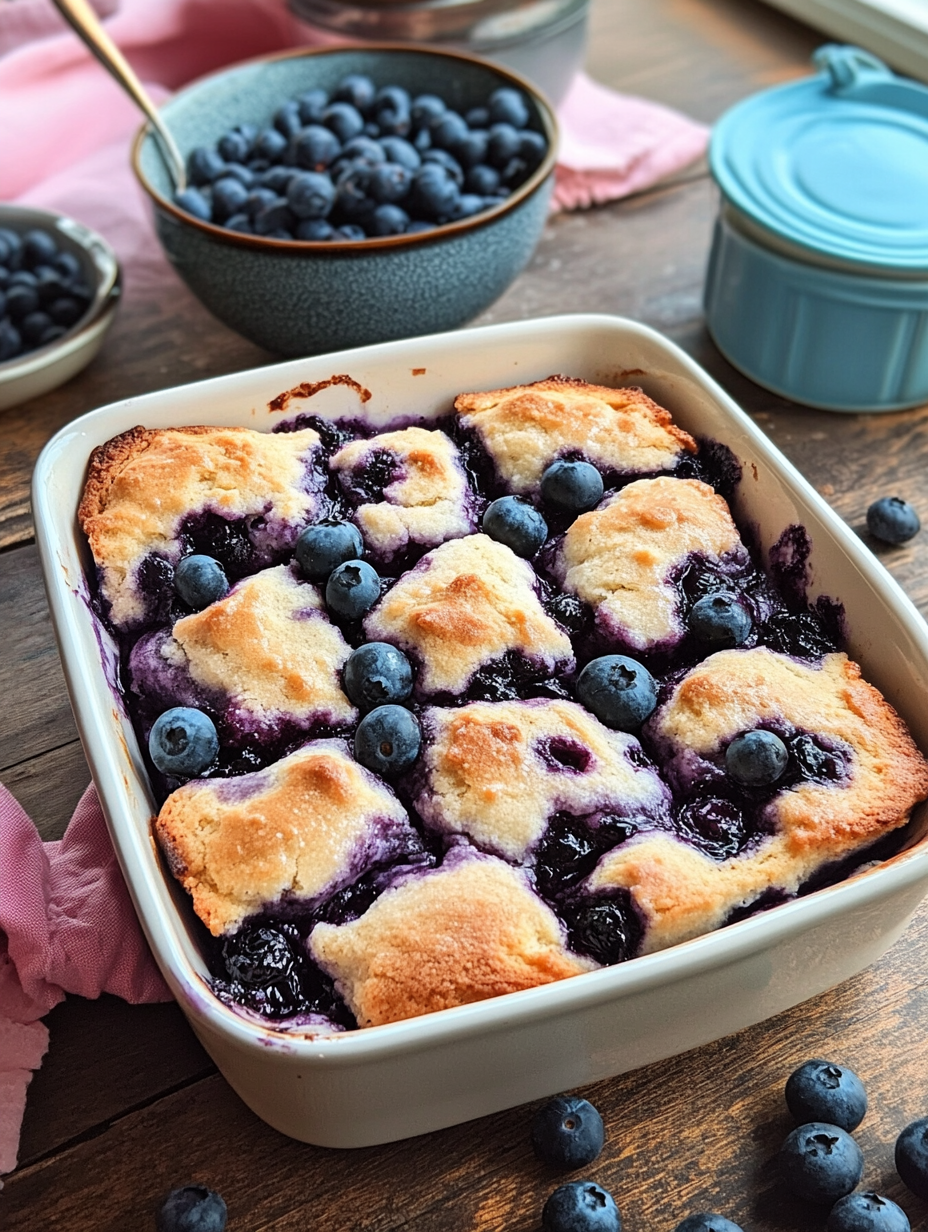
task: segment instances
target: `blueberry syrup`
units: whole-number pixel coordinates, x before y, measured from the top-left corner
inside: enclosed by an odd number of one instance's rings
[[[642,825],[650,827],[653,821],[622,817],[611,812],[582,817],[560,811],[552,816],[534,855],[534,872],[537,888],[543,898],[555,903],[578,887],[593,871],[603,855],[631,838]]]
[[[566,773],[583,774],[588,770],[592,761],[592,755],[588,748],[580,742],[557,736],[538,741],[533,747],[551,772]]]
[[[639,952],[645,931],[643,923],[628,891],[616,891],[607,896],[566,901],[558,910],[566,927],[569,945],[572,950],[603,965],[612,965],[635,957]]]

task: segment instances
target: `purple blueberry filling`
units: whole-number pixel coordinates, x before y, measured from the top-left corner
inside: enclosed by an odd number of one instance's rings
[[[564,812],[553,815],[535,852],[534,861],[534,874],[539,893],[547,900],[555,902],[571,892],[592,873],[604,854],[631,838],[642,828],[651,828],[655,824],[651,818],[624,817],[613,813],[600,813],[580,817]]]
[[[579,742],[562,737],[553,737],[535,742],[535,750],[551,772],[583,774],[588,770],[593,757],[588,748]]]
[[[568,944],[576,952],[604,965],[612,965],[636,957],[644,937],[644,925],[628,891],[618,891],[607,896],[569,900],[559,906],[559,913],[567,929]]]

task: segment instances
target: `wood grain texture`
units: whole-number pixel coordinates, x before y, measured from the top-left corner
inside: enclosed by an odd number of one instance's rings
[[[3,771],[3,785],[9,789],[32,819],[44,841],[54,841],[62,837],[73,811],[90,781],[90,774],[80,741],[76,740],[44,754],[21,762]]]

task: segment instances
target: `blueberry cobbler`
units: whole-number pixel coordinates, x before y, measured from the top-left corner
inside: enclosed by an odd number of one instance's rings
[[[525,386],[459,396],[443,419],[371,428],[348,418],[329,423],[302,415],[269,433],[233,428],[134,429],[95,450],[79,515],[97,566],[95,608],[120,646],[121,684],[160,806],[153,829],[169,868],[192,898],[216,995],[239,1012],[292,1031],[323,1032],[378,1025],[552,982],[674,945],[840,879],[898,850],[913,806],[928,795],[928,767],[900,718],[842,651],[840,608],[805,600],[806,532],[790,526],[764,562],[728,507],[739,480],[736,462],[718,443],[695,441],[641,391],[554,377]]]

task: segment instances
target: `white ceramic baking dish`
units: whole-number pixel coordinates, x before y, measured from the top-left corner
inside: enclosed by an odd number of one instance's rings
[[[333,1037],[311,1038],[257,1026],[219,1003],[210,992],[188,902],[162,867],[151,833],[152,800],[133,730],[110,684],[114,658],[87,605],[87,556],[75,517],[90,449],[136,424],[157,427],[196,423],[246,425],[268,430],[282,417],[267,406],[277,395],[298,385],[346,373],[372,394],[366,403],[344,383],[321,391],[309,403],[317,415],[364,414],[379,424],[399,415],[441,415],[459,391],[507,386],[560,372],[604,384],[640,384],[689,431],[727,443],[745,467],[735,509],[768,548],[790,524],[802,523],[812,537],[811,593],[834,596],[845,604],[851,654],[903,715],[923,749],[928,749],[928,630],[911,603],[871,554],[726,394],[688,356],[652,330],[620,318],[590,315],[556,317],[398,342],[287,363],[130,399],[92,412],[62,430],[45,448],[35,469],[33,510],[49,599],[77,723],[127,882],[155,956],[192,1027],[233,1088],[258,1115],[285,1134],[324,1146],[353,1147],[390,1141],[463,1121],[665,1058],[755,1023],[837,984],[871,963],[899,936],[928,886],[928,848],[919,819],[909,848],[864,874],[674,948],[568,980],[415,1019]]]

